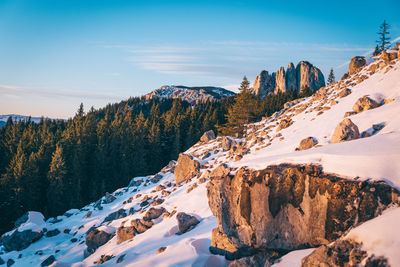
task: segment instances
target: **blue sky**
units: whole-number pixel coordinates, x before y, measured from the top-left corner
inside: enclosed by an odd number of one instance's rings
[[[338,79],[346,70],[348,60],[353,56],[365,54],[375,46],[376,32],[384,19],[392,25],[391,34],[392,40],[400,36],[400,22],[398,14],[400,1],[253,1],[188,1],[66,0],[0,0],[0,114],[16,113],[26,115],[65,118],[72,117],[82,101],[86,110],[92,106],[96,108],[134,96],[142,95],[165,84],[194,86],[205,85],[223,86],[231,90],[238,85],[245,74],[252,81],[261,70],[275,71],[291,62],[307,60],[320,68],[326,76],[332,66]]]

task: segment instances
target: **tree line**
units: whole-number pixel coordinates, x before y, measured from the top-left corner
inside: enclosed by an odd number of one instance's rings
[[[248,86],[234,97],[228,97],[219,101],[200,103],[192,105],[179,99],[157,99],[147,100],[137,97],[96,110],[92,108],[85,113],[82,104],[73,118],[66,121],[43,119],[37,124],[29,120],[16,122],[9,119],[0,131],[0,234],[11,229],[15,220],[29,210],[41,211],[47,218],[61,214],[72,208],[79,208],[96,200],[106,193],[127,185],[133,177],[156,173],[171,160],[176,159],[180,153],[196,143],[204,132],[211,129],[221,134],[242,135],[242,127],[237,125],[260,120],[262,116],[267,116],[282,108],[284,103],[300,96],[290,92],[267,96],[264,100],[249,93]]]

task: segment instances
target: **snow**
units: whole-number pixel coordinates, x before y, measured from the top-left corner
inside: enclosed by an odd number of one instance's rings
[[[362,249],[368,252],[370,257],[373,254],[378,257],[384,255],[389,261],[389,266],[400,266],[400,232],[398,226],[400,219],[400,208],[394,208],[385,211],[383,214],[373,219],[366,222],[349,232],[345,239],[351,239],[363,244],[362,245]]]
[[[223,257],[211,254],[208,249],[211,243],[211,230],[217,226],[216,218],[212,214],[208,205],[206,183],[199,184],[197,178],[186,184],[176,186],[173,173],[167,170],[158,183],[150,182],[152,176],[133,178],[129,187],[118,189],[112,194],[116,199],[108,204],[103,204],[103,210],[95,209],[95,203],[91,203],[79,210],[73,209],[55,219],[50,219],[45,223],[39,213],[29,213],[29,220],[17,230],[37,227],[51,229],[59,229],[61,233],[53,237],[43,237],[21,252],[13,251],[0,256],[6,261],[11,258],[17,261],[14,266],[39,266],[41,262],[51,255],[56,256],[56,263],[52,266],[72,266],[77,267],[92,266],[103,255],[114,255],[112,259],[104,263],[103,266],[114,266],[119,256],[126,255],[120,266],[226,266],[230,263]],[[289,127],[277,132],[276,123],[282,118],[282,114],[277,114],[274,121],[273,116],[255,124],[263,129],[274,126],[268,135],[274,137],[277,133],[282,133],[283,141],[278,137],[273,138],[271,145],[257,150],[260,144],[251,147],[251,152],[238,161],[233,161],[219,148],[220,138],[205,144],[197,144],[185,152],[195,157],[202,165],[208,163],[207,169],[201,169],[201,176],[224,162],[233,168],[245,166],[256,169],[262,169],[272,164],[287,163],[314,163],[321,164],[325,172],[331,172],[350,179],[364,179],[383,180],[395,187],[400,188],[400,150],[400,121],[397,116],[400,112],[400,61],[395,61],[390,70],[384,68],[356,86],[347,86],[352,90],[351,94],[343,98],[334,97],[333,92],[339,91],[328,86],[330,100],[334,99],[339,102],[331,107],[322,114],[318,116],[318,111],[310,109],[323,105],[318,100],[304,111],[292,117],[294,123]],[[118,244],[118,236],[114,237],[88,257],[84,258],[86,232],[93,226],[112,234],[122,223],[141,218],[151,205],[139,211],[141,201],[145,195],[164,199],[163,203],[155,208],[163,207],[168,211],[186,212],[199,218],[200,222],[193,230],[178,236],[176,216],[155,219],[153,226],[145,232],[137,235],[131,240]],[[388,257],[392,266],[399,266],[400,234],[395,223],[400,221],[400,208],[393,209],[351,230],[346,237],[360,241],[368,252]],[[349,117],[359,128],[360,132],[371,129],[372,125],[384,123],[385,127],[373,136],[336,144],[330,144],[330,138],[336,125],[343,120],[346,111],[351,111],[355,102],[365,94],[378,101],[394,99],[391,103]],[[275,267],[300,266],[302,258],[312,253],[313,249],[290,252],[274,263]],[[318,139],[318,147],[303,151],[294,151],[302,139],[310,136]],[[103,224],[104,219],[110,214],[121,209],[138,211],[131,215]],[[155,191],[156,186],[162,184],[171,195],[163,196],[161,191]],[[159,247],[167,247],[164,252],[156,254]],[[196,183],[199,185],[189,193],[186,191]],[[306,103],[312,98],[307,98],[294,106]],[[139,186],[135,186],[137,180],[144,180]],[[379,59],[369,64],[379,64]],[[18,259],[20,252],[24,256]],[[361,74],[369,75],[363,70]],[[207,159],[203,156],[208,153]],[[43,255],[38,254],[39,249]]]

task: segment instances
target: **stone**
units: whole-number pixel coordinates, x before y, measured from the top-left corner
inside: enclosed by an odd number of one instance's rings
[[[349,66],[349,75],[352,75],[356,73],[362,69],[367,63],[366,58],[362,56],[356,56],[351,59]]]
[[[10,259],[7,260],[7,267],[13,266],[12,265],[16,262],[14,260],[10,258]]]
[[[237,171],[234,176],[228,175],[224,179],[212,180],[207,184],[207,195],[211,211],[216,217],[218,227],[212,233],[212,246],[217,249],[210,249],[211,252],[221,252],[223,247],[229,247],[229,254],[237,257],[250,256],[258,250],[292,250],[324,245],[334,241],[351,228],[381,214],[383,210],[393,205],[398,205],[399,191],[384,182],[358,182],[323,172],[321,166],[315,165],[303,165],[282,164],[274,166],[270,166],[263,170],[253,170],[243,167]],[[214,239],[219,236],[218,240]]]
[[[355,104],[353,106],[353,111],[357,113],[378,107],[379,105],[377,102],[371,99],[366,95],[357,100]]]
[[[272,260],[272,256],[276,256],[273,258],[277,258],[278,253],[268,252],[261,252],[254,255],[237,259],[233,261],[229,264],[229,267],[270,267],[271,265]]]
[[[102,204],[108,204],[112,203],[112,202],[117,199],[113,196],[114,195],[108,193],[107,191],[105,195],[103,198]]]
[[[345,72],[341,78],[341,80],[345,80],[345,79],[349,78],[349,74],[347,71],[346,74]]]
[[[167,247],[163,247],[165,246],[158,248],[157,250],[157,254],[159,254],[165,251]]]
[[[126,255],[127,254],[121,254],[123,255],[119,256],[116,262],[116,263],[120,263],[123,262],[124,258]]]
[[[301,140],[298,150],[306,150],[311,148],[318,144],[318,141],[313,137],[308,137],[306,138]]]
[[[160,207],[162,208],[150,208],[146,213],[143,218],[143,220],[149,221],[153,219],[155,219],[159,217],[166,211],[164,207]]]
[[[45,259],[41,264],[42,267],[51,265],[51,264],[56,260],[54,255],[51,255]]]
[[[14,223],[14,227],[17,228],[23,224],[24,223],[28,221],[29,217],[29,212],[26,212],[26,213],[17,219]]]
[[[185,233],[193,229],[200,221],[195,217],[190,215],[183,212],[179,212],[176,216],[179,232],[177,233],[181,234]]]
[[[101,255],[100,259],[95,263],[98,265],[100,265],[106,262],[107,261],[111,260],[111,259],[115,257],[112,255]]]
[[[307,88],[310,88],[313,92],[324,86],[325,86],[325,82],[324,77],[321,71],[310,63],[306,61],[302,61],[297,64],[296,68],[297,78],[297,89],[299,94]]]
[[[123,209],[119,209],[119,210],[114,212],[110,214],[104,219],[103,223],[111,221],[118,219],[123,218],[127,216],[126,212],[127,211]]]
[[[269,74],[268,71],[263,70],[256,78],[253,86],[252,93],[256,95],[261,97],[262,98],[266,97],[269,94],[274,92],[275,86],[275,73]]]
[[[10,234],[6,234],[2,236],[1,237],[0,242],[4,247],[6,251],[12,251],[16,250],[18,251],[22,250],[26,248],[31,244],[40,239],[43,235],[43,230],[39,231],[40,232],[33,231],[30,229],[22,231],[20,231],[17,229]]]
[[[224,136],[222,139],[221,144],[223,150],[226,151],[230,150],[232,146],[233,143],[236,143],[228,137]]]
[[[0,265],[1,265],[5,264],[4,260],[0,257]]]
[[[277,131],[279,131],[283,129],[287,128],[293,124],[293,121],[290,119],[282,119],[279,124],[277,128]]]
[[[225,164],[222,164],[217,167],[212,171],[211,172],[208,176],[211,179],[218,179],[224,177],[229,174],[229,172],[232,170],[228,167],[229,166],[224,163]]]
[[[345,118],[353,115],[358,114],[356,112],[352,111],[347,111],[349,112],[345,112],[344,116]]]
[[[131,221],[131,226],[135,228],[135,232],[138,234],[140,234],[146,231],[153,226],[153,222],[151,221],[146,220],[142,219],[135,219]]]
[[[383,61],[384,60],[388,62],[393,60],[397,58],[398,54],[397,56],[398,51],[390,50],[392,51],[387,50],[383,50],[380,57]]]
[[[350,119],[346,118],[342,121],[342,122],[338,124],[333,133],[331,139],[331,144],[358,139],[360,136],[359,130],[357,126]]]
[[[210,131],[206,131],[202,136],[200,139],[201,142],[205,143],[215,139],[215,134],[213,130],[208,130]]]
[[[97,248],[107,243],[114,235],[115,234],[104,231],[99,228],[94,228],[86,235],[85,242],[87,246],[87,249],[89,253],[93,253]]]
[[[179,155],[178,161],[174,171],[175,178],[176,184],[179,184],[185,181],[193,178],[199,175],[200,173],[199,171],[200,165],[198,161],[194,160],[192,156],[183,153]]]
[[[350,94],[351,94],[352,91],[348,88],[344,88],[346,89],[341,90],[338,95],[341,99],[342,98],[348,96]]]
[[[50,237],[57,236],[60,232],[60,230],[56,229],[51,230],[47,231],[45,235],[47,236],[45,237]]]

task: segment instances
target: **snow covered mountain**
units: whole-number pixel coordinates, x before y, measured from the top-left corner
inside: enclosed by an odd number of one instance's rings
[[[80,209],[73,209],[58,217],[45,220],[40,213],[30,212],[16,222],[16,228],[2,236],[0,261],[13,266],[92,266],[98,264],[105,266],[228,266],[318,266],[321,262],[328,266],[353,266],[357,265],[382,266],[400,266],[400,232],[397,225],[400,220],[400,164],[400,121],[397,116],[400,112],[400,61],[377,59],[347,78],[322,88],[312,96],[287,103],[284,109],[257,123],[248,125],[247,137],[242,138],[216,137],[209,131],[200,141],[155,175],[133,178],[130,184]]]
[[[145,99],[160,98],[179,98],[186,101],[190,103],[195,102],[204,102],[208,100],[219,100],[224,97],[231,96],[235,95],[235,93],[231,91],[227,90],[223,88],[206,86],[204,87],[197,87],[175,86],[171,86],[165,85],[145,95]]]

